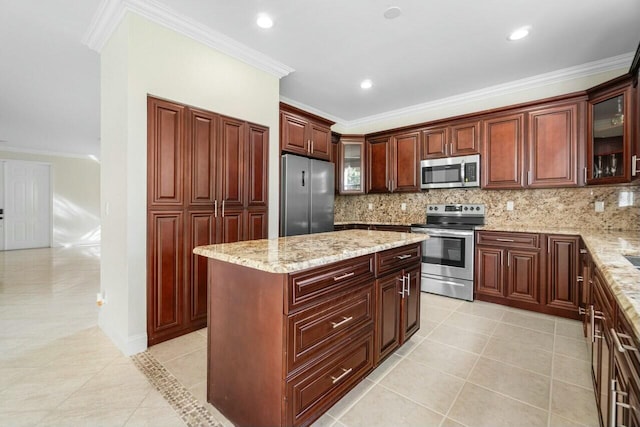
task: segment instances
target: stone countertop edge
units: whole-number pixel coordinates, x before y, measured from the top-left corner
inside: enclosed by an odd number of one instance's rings
[[[195,247],[193,253],[210,258],[273,273],[293,273],[310,268],[394,248],[416,243],[428,239],[428,235],[385,231],[355,230],[340,231],[267,239]]]
[[[476,229],[482,231],[521,232],[581,236],[595,265],[599,269],[622,311],[631,325],[636,335],[640,340],[640,272],[629,261],[625,259],[623,255],[640,255],[640,230],[600,230],[527,226],[484,226]]]

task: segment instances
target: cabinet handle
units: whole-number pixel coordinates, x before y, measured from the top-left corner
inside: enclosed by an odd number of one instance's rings
[[[217,200],[214,200],[214,216],[216,219],[218,215],[217,208],[218,210],[217,204]]]
[[[400,260],[403,260],[411,257],[411,255],[410,254],[407,254],[403,255],[399,255],[394,257],[398,259]]]
[[[410,296],[410,281],[411,281],[410,277],[410,273],[409,272],[406,276],[406,292],[407,296]]]
[[[510,258],[508,254],[507,257],[507,267],[510,268]]]
[[[590,306],[590,316],[591,336],[591,340],[593,344],[595,341],[595,319],[594,308],[593,304],[591,305]]]
[[[579,307],[578,310],[579,315],[584,315],[582,316],[586,315],[587,312],[585,308],[581,307]]]
[[[584,182],[586,185],[587,181],[587,167],[585,167],[583,168],[584,178]]]
[[[397,278],[397,280],[401,281],[402,285],[402,290],[401,292],[397,292],[402,296],[403,300],[405,296],[405,284],[406,276],[402,275],[402,276]]]
[[[528,185],[530,185],[532,181],[532,172],[530,169],[527,173],[527,180]]]
[[[332,379],[332,383],[335,384],[346,376],[351,372],[353,368],[346,369],[342,368],[341,368],[343,371],[343,373],[337,377],[331,376],[329,377]]]
[[[453,145],[452,141],[449,145],[449,156],[452,156],[453,154],[453,149],[452,145]]]
[[[222,217],[226,216],[225,215],[225,200],[223,200],[222,203]]]
[[[616,330],[612,327],[610,330],[616,346],[618,351],[621,353],[628,351],[626,350],[638,352],[638,348],[628,345],[623,345],[618,337],[631,338],[629,335],[620,333],[619,335]]]
[[[577,276],[576,280],[578,281],[576,282],[584,282],[584,278],[581,276]]]
[[[580,249],[580,254],[586,254],[588,253],[587,249]]]
[[[616,405],[617,401],[617,380],[612,379],[610,389],[610,414],[609,426],[616,427],[617,415],[616,413],[617,411]]]
[[[336,281],[336,282],[347,278],[355,275],[355,273],[354,272],[351,272],[347,273],[342,274],[344,275],[338,276],[334,276],[334,281]]]
[[[332,326],[333,330],[334,329],[347,323],[353,320],[353,316],[348,317],[344,317],[344,315],[342,318],[343,320],[339,322],[330,322]]]
[[[497,238],[496,239],[497,241],[504,242],[514,242],[514,240],[513,239]]]
[[[311,148],[310,152],[313,153],[314,151],[314,142],[315,141],[311,140]]]
[[[631,174],[632,176],[636,176],[638,170],[637,163],[639,160],[640,162],[640,158],[637,157],[637,155],[633,155],[632,157]]]
[[[311,140],[308,140],[307,143],[307,152],[310,152],[311,150]]]

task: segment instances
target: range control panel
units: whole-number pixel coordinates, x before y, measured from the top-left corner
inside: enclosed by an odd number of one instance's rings
[[[463,216],[464,215],[480,215],[484,216],[485,212],[485,206],[482,204],[428,204],[427,207],[427,214],[430,215],[437,214],[448,215],[455,214]]]

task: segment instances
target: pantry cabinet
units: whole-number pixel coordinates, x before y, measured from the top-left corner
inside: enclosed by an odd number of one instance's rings
[[[147,333],[149,346],[206,326],[207,290],[207,265],[205,260],[192,254],[193,247],[215,243],[226,243],[267,237],[267,215],[268,129],[262,126],[184,105],[148,96],[148,123],[147,247]]]
[[[330,127],[334,123],[325,119],[311,114],[286,104],[280,103],[280,126],[281,150],[283,151],[323,160],[330,160],[332,147],[331,142],[332,140]]]

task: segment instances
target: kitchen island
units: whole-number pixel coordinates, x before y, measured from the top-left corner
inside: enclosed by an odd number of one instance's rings
[[[193,253],[207,257],[209,278],[207,399],[236,425],[308,425],[318,418],[358,383],[385,358],[402,345],[420,326],[420,280],[421,242],[428,236],[417,234],[362,230],[334,232],[197,247]]]

